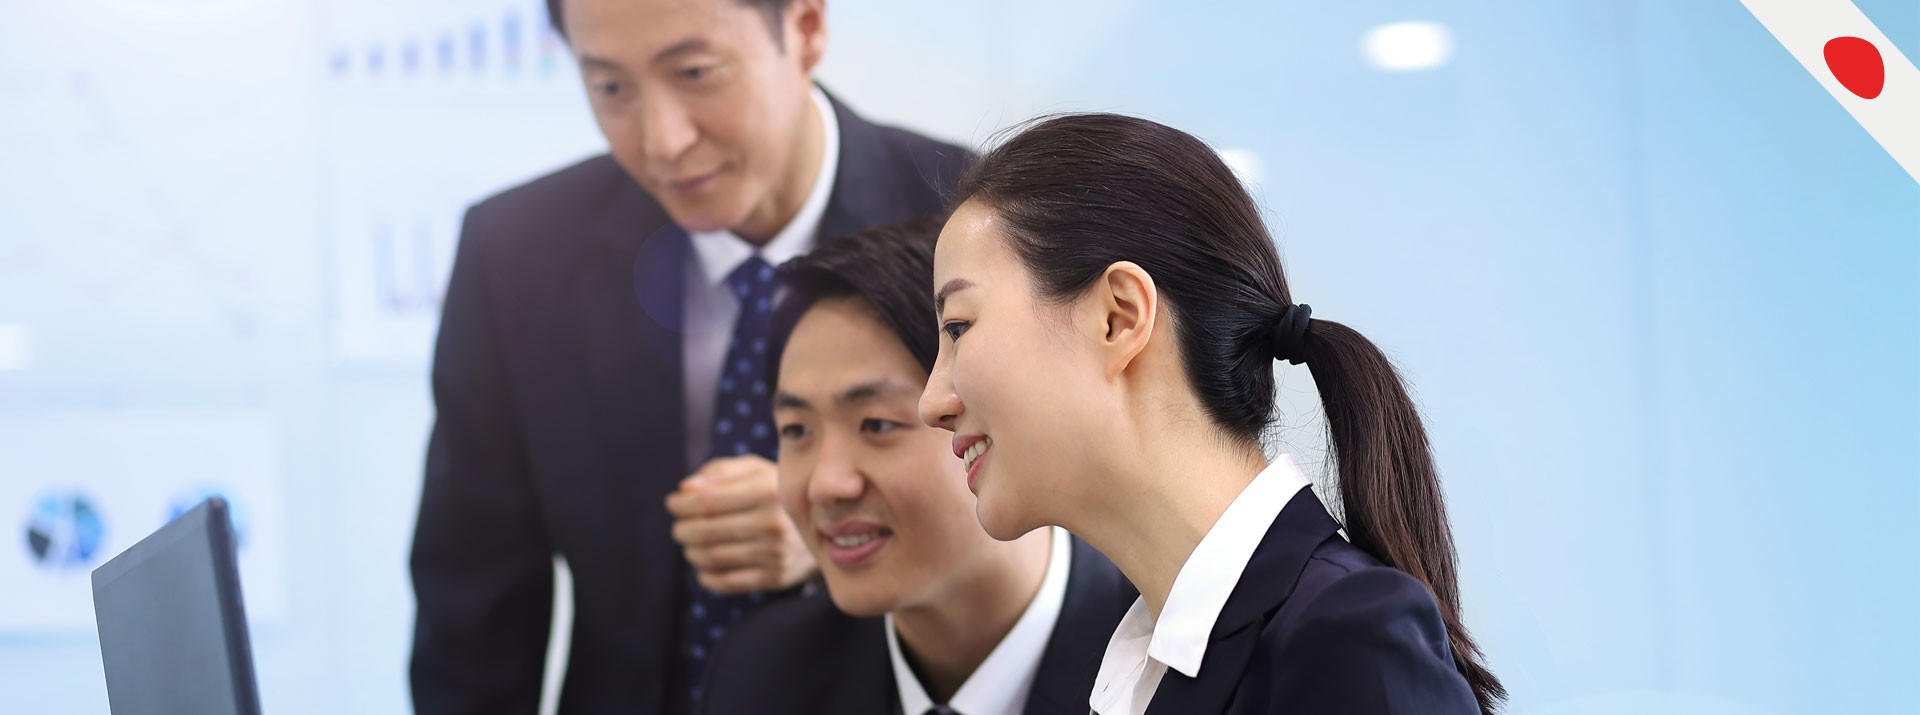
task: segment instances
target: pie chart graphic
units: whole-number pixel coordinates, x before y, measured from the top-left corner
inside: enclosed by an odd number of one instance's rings
[[[105,531],[103,520],[98,509],[90,498],[78,491],[55,491],[43,495],[36,503],[27,520],[25,538],[29,553],[38,566],[51,570],[68,570],[88,568],[99,553]]]

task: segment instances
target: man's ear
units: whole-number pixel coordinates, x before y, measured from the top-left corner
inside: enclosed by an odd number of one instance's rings
[[[826,0],[793,0],[787,11],[788,18],[783,29],[791,41],[791,50],[798,52],[803,71],[810,76],[823,58],[829,36],[826,15]]]
[[[1084,320],[1080,321],[1103,355],[1107,378],[1116,377],[1125,372],[1146,349],[1155,329],[1159,304],[1157,288],[1149,274],[1135,263],[1123,261],[1110,265],[1082,297]]]

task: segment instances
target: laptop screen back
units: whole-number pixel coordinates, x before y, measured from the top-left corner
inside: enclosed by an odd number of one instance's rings
[[[188,511],[93,572],[94,603],[111,710],[114,715],[134,715],[190,713],[210,715],[258,715],[259,708],[235,559],[233,535],[224,500],[215,497]]]

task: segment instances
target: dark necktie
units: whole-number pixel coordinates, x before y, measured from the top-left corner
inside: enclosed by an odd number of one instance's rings
[[[709,452],[709,459],[753,454],[772,459],[777,445],[773,429],[767,380],[767,341],[772,307],[774,268],[756,255],[747,259],[728,276],[725,284],[739,303],[739,313],[719,380]],[[686,682],[693,711],[698,712],[705,665],[728,626],[768,596],[760,591],[740,596],[721,595],[700,587],[690,568],[687,577],[690,591],[689,610],[683,633]]]

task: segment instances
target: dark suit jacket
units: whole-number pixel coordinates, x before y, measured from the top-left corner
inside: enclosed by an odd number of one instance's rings
[[[1434,599],[1422,584],[1404,572],[1385,566],[1338,535],[1338,526],[1310,490],[1301,489],[1272,523],[1213,627],[1197,679],[1169,669],[1150,703],[1148,715],[1189,715],[1214,713],[1311,715],[1438,714],[1478,715],[1480,711],[1465,678],[1455,669],[1444,626]]]
[[[685,434],[708,426],[684,424],[681,332],[684,264],[691,246],[660,206],[608,156],[601,155],[488,199],[467,213],[444,307],[431,379],[437,408],[410,562],[418,607],[410,678],[418,714],[536,712],[552,605],[552,557],[564,555],[574,576],[575,619],[560,712],[644,714],[664,712],[663,678],[675,665],[674,648],[683,613],[685,562],[671,536],[664,498],[687,473]],[[841,142],[837,177],[818,232],[822,240],[941,210],[954,178],[972,159],[967,150],[865,121],[835,102]]]
[[[765,714],[880,715],[899,712],[900,705],[882,618],[856,618],[838,611],[823,588],[816,594],[766,607],[735,625],[717,651],[709,668],[703,704],[704,715],[761,715]],[[1069,578],[1061,613],[1043,653],[1024,711],[1025,715],[1086,715],[1092,687],[1112,633],[1138,594],[1106,557],[1074,537]]]

